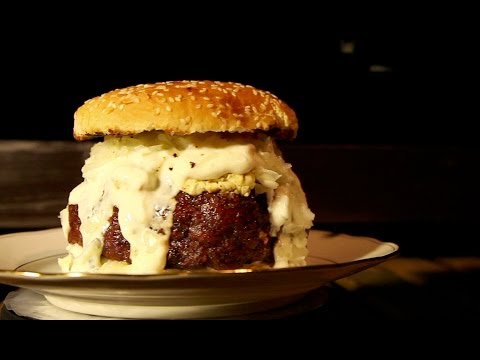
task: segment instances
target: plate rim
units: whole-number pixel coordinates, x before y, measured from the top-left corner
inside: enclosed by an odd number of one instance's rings
[[[327,270],[329,269],[342,268],[348,266],[365,264],[375,262],[383,262],[400,254],[400,248],[398,244],[391,242],[385,242],[371,237],[332,232],[319,229],[312,229],[311,231],[327,233],[335,236],[340,235],[372,241],[380,245],[386,245],[391,247],[392,251],[388,254],[343,262],[325,264],[309,265],[285,268],[270,268],[266,267],[252,268],[243,268],[228,270],[212,270],[206,269],[190,270],[170,269],[164,270],[163,274],[147,274],[143,275],[135,274],[111,274],[80,272],[60,273],[46,273],[30,271],[21,271],[0,269],[0,282],[22,280],[29,280],[35,282],[35,280],[42,280],[49,283],[55,283],[66,280],[78,284],[85,282],[96,281],[115,280],[119,281],[130,280],[142,280],[148,282],[170,279],[183,278],[205,278],[218,276],[220,274],[223,276],[251,276],[254,274],[262,274],[269,273],[278,274],[302,271],[303,272],[323,269]],[[0,235],[0,239],[5,238],[51,231],[57,231],[61,228],[51,228],[42,230],[19,232]],[[51,255],[24,263],[20,267],[32,262],[60,255]]]

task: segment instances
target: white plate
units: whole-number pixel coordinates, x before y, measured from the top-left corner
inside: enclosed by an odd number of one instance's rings
[[[128,318],[158,318],[179,319],[233,316],[263,311],[291,303],[327,283],[358,272],[378,264],[398,254],[398,245],[391,243],[381,242],[372,238],[358,237],[315,230],[311,231],[308,243],[310,254],[307,260],[307,266],[287,269],[247,269],[216,271],[194,271],[168,270],[160,275],[116,275],[77,273],[61,273],[56,260],[65,255],[66,241],[60,228],[40,231],[17,233],[0,236],[0,283],[27,288],[44,295],[50,303],[66,310],[93,315]]]

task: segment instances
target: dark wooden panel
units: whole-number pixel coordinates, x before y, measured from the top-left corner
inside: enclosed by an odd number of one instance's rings
[[[311,207],[316,214],[316,223],[404,222],[413,221],[475,221],[479,214],[478,205],[480,198],[478,186],[480,179],[477,169],[478,150],[464,147],[435,147],[323,145],[301,145],[293,144],[280,144],[285,158],[292,163],[294,169],[301,179]],[[89,151],[90,143],[83,143],[56,141],[0,141],[0,228],[38,228],[59,226],[58,213],[66,204],[70,190],[81,181],[81,167]]]
[[[299,146],[289,145],[284,147],[284,157],[293,163],[294,169],[300,176],[311,206],[317,216],[315,222],[349,222],[418,221],[476,221],[480,214],[478,205],[480,200],[478,161],[480,153],[478,149],[463,147],[376,146],[340,145],[305,145]]]
[[[47,142],[37,141],[0,141],[0,227],[9,228],[38,228],[59,226],[58,213],[66,204],[70,190],[81,181],[81,165],[88,154],[89,145],[71,142],[51,141]]]

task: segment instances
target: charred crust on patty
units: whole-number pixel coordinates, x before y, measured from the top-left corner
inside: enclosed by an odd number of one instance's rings
[[[266,199],[264,195],[256,197],[252,195],[247,197],[234,193],[204,193],[194,196],[181,191],[176,197],[177,204],[173,213],[173,220],[166,268],[187,269],[208,268],[219,269],[234,269],[257,262],[272,265],[273,261],[273,247],[276,239],[269,236],[270,226]],[[111,260],[130,262],[130,244],[123,236],[118,220],[118,208],[114,206],[112,215],[109,220],[109,225],[104,234],[104,245],[102,256]],[[72,223],[79,223],[78,205],[69,205],[69,215]],[[81,237],[80,231],[73,227],[76,238]],[[159,229],[157,233],[164,233],[163,229]],[[73,236],[71,229],[69,237]],[[162,212],[157,216],[163,216]]]

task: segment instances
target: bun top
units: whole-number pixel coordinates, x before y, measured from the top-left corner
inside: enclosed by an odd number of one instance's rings
[[[74,137],[78,140],[85,140],[95,137],[109,135],[133,135],[147,131],[161,130],[171,135],[181,135],[210,132],[226,132],[237,133],[262,131],[278,138],[291,139],[297,135],[298,123],[295,113],[291,108],[271,93],[238,83],[211,81],[172,81],[152,84],[143,84],[115,90],[89,100],[77,110],[74,116]]]

